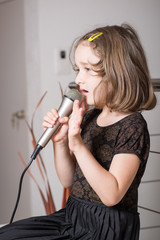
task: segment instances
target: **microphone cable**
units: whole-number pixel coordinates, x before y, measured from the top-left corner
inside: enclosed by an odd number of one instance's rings
[[[33,161],[36,157],[42,148],[40,145],[37,145],[36,148],[31,156],[31,158],[29,162],[24,170],[21,175],[19,183],[18,193],[16,202],[11,218],[9,223],[10,225],[13,221],[17,208],[19,203],[21,192],[23,180],[25,174],[28,169],[32,163]]]

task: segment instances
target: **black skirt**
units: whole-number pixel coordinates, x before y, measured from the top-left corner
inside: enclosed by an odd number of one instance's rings
[[[0,229],[0,240],[52,240],[56,239],[85,240],[139,240],[139,229],[140,225],[139,220],[139,213],[132,213],[127,211],[119,210],[113,207],[108,207],[102,204],[98,204],[84,201],[76,198],[72,196],[70,196],[67,202],[66,208],[60,210],[48,216],[34,217],[27,219],[18,221],[11,224],[5,226]]]

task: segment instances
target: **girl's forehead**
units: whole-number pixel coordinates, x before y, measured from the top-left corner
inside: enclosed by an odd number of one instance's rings
[[[82,42],[77,46],[77,47],[75,51],[75,60],[77,61],[84,62],[88,63],[87,62],[95,64],[96,63],[100,60],[95,53],[95,52],[92,47],[91,47],[89,43],[86,43],[86,41]]]

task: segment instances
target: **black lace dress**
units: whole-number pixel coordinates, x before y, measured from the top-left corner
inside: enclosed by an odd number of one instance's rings
[[[112,159],[115,154],[126,153],[132,153],[137,155],[140,159],[141,163],[135,178],[127,192],[121,201],[115,207],[108,207],[102,203],[98,196],[88,183],[78,164],[77,163],[74,180],[72,187],[71,195],[68,200],[66,208],[56,212],[48,216],[34,217],[18,221],[10,225],[8,225],[0,229],[0,240],[11,240],[15,239],[28,240],[71,239],[90,240],[139,240],[139,230],[140,226],[139,219],[139,215],[137,211],[138,193],[138,187],[144,172],[149,152],[149,136],[146,122],[140,113],[134,113],[111,125],[106,127],[101,127],[97,125],[97,118],[100,112],[100,110],[93,109],[85,114],[82,124],[82,130],[81,134],[85,143],[98,162],[108,171],[112,160]]]

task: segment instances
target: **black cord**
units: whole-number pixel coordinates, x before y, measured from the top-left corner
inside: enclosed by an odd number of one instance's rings
[[[19,185],[18,194],[16,202],[13,213],[12,214],[10,221],[10,225],[12,223],[17,209],[19,203],[21,192],[22,184],[24,176],[26,172],[32,163],[33,161],[41,150],[42,148],[38,143],[34,151],[31,156],[31,158],[28,164],[22,173],[20,179]]]
[[[22,185],[23,179],[26,172],[32,163],[34,159],[35,158],[31,158],[31,159],[27,166],[22,173],[21,176],[19,184],[18,194],[16,202],[13,213],[12,214],[10,221],[10,225],[12,223],[17,209],[20,198]]]

